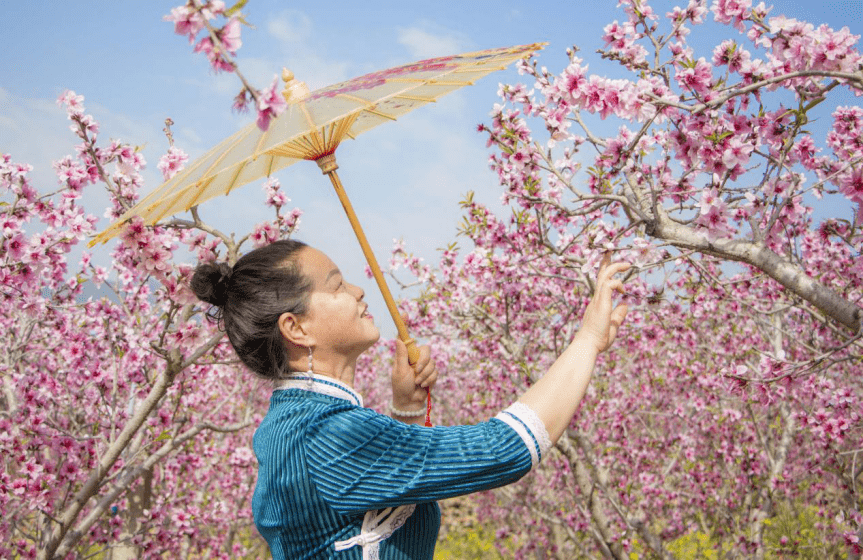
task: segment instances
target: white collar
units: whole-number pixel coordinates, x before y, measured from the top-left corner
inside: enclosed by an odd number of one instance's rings
[[[363,401],[362,397],[348,385],[331,377],[309,372],[295,372],[290,374],[287,378],[276,381],[274,390],[299,389],[313,392],[349,401],[358,406],[363,407]]]

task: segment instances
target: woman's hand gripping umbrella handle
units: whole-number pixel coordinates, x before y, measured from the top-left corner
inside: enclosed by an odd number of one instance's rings
[[[399,312],[374,254],[369,244],[337,173],[338,167],[334,153],[320,157],[316,161],[323,173],[329,177],[339,199],[357,238],[390,314],[397,329],[399,338],[407,348],[409,365],[414,366],[418,363],[420,353],[415,341],[410,337],[406,325]],[[427,388],[427,401],[426,426],[431,426],[430,418],[431,402],[430,390]]]

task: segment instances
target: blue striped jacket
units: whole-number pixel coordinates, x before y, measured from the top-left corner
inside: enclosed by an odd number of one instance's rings
[[[506,485],[522,477],[539,461],[550,445],[544,426],[530,409],[517,403],[493,419],[472,426],[432,427],[406,424],[362,407],[362,398],[348,386],[320,375],[295,374],[273,393],[269,411],[254,435],[254,448],[259,464],[258,479],[252,503],[256,525],[276,560],[329,559],[432,560],[441,515],[436,500]],[[383,519],[378,535],[370,537],[369,528]]]

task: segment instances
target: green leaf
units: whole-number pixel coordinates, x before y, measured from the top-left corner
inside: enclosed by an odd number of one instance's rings
[[[248,0],[238,0],[235,4],[224,12],[226,17],[230,17],[240,10],[246,6]]]

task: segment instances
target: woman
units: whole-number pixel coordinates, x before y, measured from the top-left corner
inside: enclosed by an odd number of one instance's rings
[[[254,436],[254,448],[260,467],[252,505],[256,524],[276,559],[432,559],[441,516],[435,500],[502,486],[520,478],[539,462],[566,429],[586,389],[598,354],[611,344],[626,313],[626,305],[612,306],[612,291],[623,291],[621,281],[612,277],[630,266],[604,259],[598,274],[595,294],[586,311],[581,329],[544,377],[495,418],[472,426],[422,427],[426,390],[438,378],[428,347],[421,347],[415,375],[408,363],[405,346],[398,341],[392,380],[392,417],[380,415],[362,406],[362,397],[352,388],[357,357],[379,339],[379,333],[367,311],[363,290],[347,282],[333,262],[323,253],[296,241],[286,239],[243,255],[233,268],[225,264],[199,265],[191,284],[199,299],[219,307],[218,315],[237,354],[253,372],[276,381],[270,408]]]

